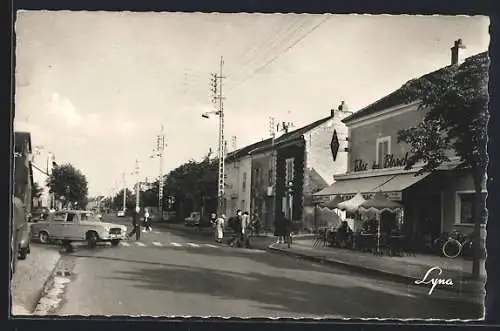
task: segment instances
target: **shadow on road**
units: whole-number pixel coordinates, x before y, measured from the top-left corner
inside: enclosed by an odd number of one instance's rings
[[[274,276],[253,272],[243,274],[231,271],[163,264],[160,268],[124,271],[111,279],[120,279],[136,283],[136,287],[161,291],[169,291],[178,293],[205,294],[219,299],[234,300],[248,300],[265,309],[277,310],[276,316],[279,312],[296,313],[307,315],[337,315],[356,318],[413,318],[470,319],[482,317],[482,308],[476,305],[424,296],[420,297],[406,297],[404,292],[390,291],[383,288],[376,290],[372,288],[337,284],[316,283],[294,279],[283,276]],[[210,305],[209,299],[206,305]]]

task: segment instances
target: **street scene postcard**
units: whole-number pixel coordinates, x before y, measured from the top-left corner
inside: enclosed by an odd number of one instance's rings
[[[484,318],[487,201],[488,133],[489,18],[485,16],[453,16],[141,12],[17,11],[15,22],[15,112],[12,144],[11,303],[12,315],[47,316],[89,315],[112,316],[287,318],[341,319],[480,320]]]

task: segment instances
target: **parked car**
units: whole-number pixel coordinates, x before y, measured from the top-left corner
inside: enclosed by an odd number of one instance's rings
[[[125,211],[123,210],[117,212],[117,217],[125,217]]]
[[[14,274],[18,259],[21,260],[25,259],[30,252],[30,236],[31,238],[30,229],[30,215],[21,199],[14,197],[13,200],[13,223],[11,240],[12,262],[12,274]]]
[[[184,219],[186,227],[187,226],[197,226],[200,224],[200,220],[201,216],[199,212],[191,212],[190,216]]]
[[[51,214],[45,221],[41,221],[32,225],[32,231],[33,237],[42,243],[48,243],[52,241],[61,241],[69,243],[76,241],[86,241],[92,247],[101,242],[111,242],[112,246],[117,246],[121,240],[126,239],[127,230],[126,226],[101,221],[93,212],[81,210],[64,210]]]

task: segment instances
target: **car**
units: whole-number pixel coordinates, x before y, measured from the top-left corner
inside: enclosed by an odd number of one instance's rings
[[[22,200],[17,197],[13,197],[13,223],[11,240],[12,260],[12,273],[14,275],[17,263],[17,260],[24,260],[30,252],[30,239],[31,235],[30,230],[31,230],[30,223],[30,214],[27,210],[25,205]]]
[[[120,211],[117,212],[117,217],[125,217],[125,211],[122,210]]]
[[[199,212],[191,212],[190,216],[184,219],[186,227],[187,226],[198,226],[200,223],[201,216]]]
[[[68,244],[79,241],[86,241],[90,247],[94,247],[100,242],[110,242],[113,246],[117,246],[121,240],[126,239],[127,233],[127,226],[116,224],[101,221],[94,212],[82,210],[63,210],[50,214],[46,220],[32,224],[32,237],[42,243],[49,243],[55,241],[61,241]]]

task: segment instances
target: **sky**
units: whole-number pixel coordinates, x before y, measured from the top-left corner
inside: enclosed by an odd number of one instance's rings
[[[466,46],[466,57],[489,50],[489,17],[384,15],[235,14],[36,11],[18,11],[16,22],[16,84],[14,130],[31,132],[33,145],[39,148],[34,163],[43,166],[49,153],[53,153],[58,163],[71,163],[87,176],[90,196],[111,194],[122,182],[122,173],[126,173],[127,186],[131,187],[135,177],[131,174],[139,160],[139,178],[153,178],[159,174],[159,159],[150,158],[163,124],[166,144],[164,166],[165,173],[191,159],[200,160],[211,150],[217,151],[218,123],[217,117],[201,118],[202,113],[216,110],[211,101],[209,81],[211,72],[219,72],[222,58],[225,133],[229,151],[234,150],[233,135],[238,148],[269,137],[269,118],[290,122],[297,128],[327,116],[344,100],[351,111],[357,111],[398,88],[407,81],[450,64],[450,49],[456,39],[461,38]],[[35,170],[35,181],[44,184],[46,176]]]

